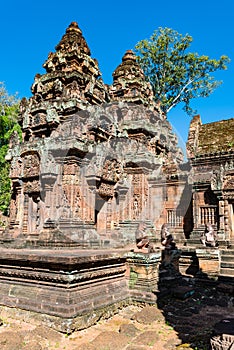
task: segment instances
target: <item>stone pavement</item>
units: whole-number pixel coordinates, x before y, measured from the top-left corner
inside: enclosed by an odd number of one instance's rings
[[[95,325],[87,329],[76,332],[70,335],[61,334],[44,326],[37,322],[21,322],[14,319],[4,319],[4,310],[2,310],[0,315],[4,323],[0,327],[0,350],[7,350],[115,350],[166,350],[175,349],[180,350],[184,349],[191,350],[208,350],[210,339],[213,333],[214,325],[225,317],[231,317],[234,313],[234,299],[233,295],[219,291],[214,287],[201,287],[195,286],[193,294],[184,299],[179,299],[169,295],[158,298],[158,306],[136,305],[129,306],[119,311],[119,313],[107,320],[100,321]]]

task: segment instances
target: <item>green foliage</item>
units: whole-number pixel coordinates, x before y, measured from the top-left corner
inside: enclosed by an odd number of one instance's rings
[[[10,193],[9,165],[5,160],[5,157],[8,150],[8,145],[11,134],[12,135],[13,131],[17,131],[21,137],[21,130],[19,125],[17,122],[17,118],[19,102],[16,96],[9,96],[5,88],[4,84],[0,82],[0,210],[6,215],[7,211],[11,194]]]
[[[149,39],[142,40],[136,44],[135,49],[139,63],[143,70],[147,79],[152,85],[154,92],[156,101],[160,101],[162,109],[166,114],[179,103],[183,103],[183,108],[187,114],[192,115],[196,111],[193,111],[190,105],[191,100],[198,97],[207,97],[223,82],[215,81],[211,73],[219,70],[223,70],[227,69],[227,64],[231,61],[228,57],[223,55],[217,60],[204,55],[200,56],[196,53],[186,52],[193,40],[191,36],[187,34],[184,36],[172,29],[159,27]]]

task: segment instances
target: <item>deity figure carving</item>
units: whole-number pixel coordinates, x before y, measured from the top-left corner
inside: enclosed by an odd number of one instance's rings
[[[224,169],[222,163],[219,170],[215,170],[213,171],[213,175],[211,179],[211,189],[214,190],[221,190],[223,185]]]
[[[102,178],[106,180],[111,181],[116,183],[119,179],[121,174],[121,167],[120,163],[116,160],[114,159],[110,159],[112,160],[107,159],[104,164],[102,174]]]
[[[165,248],[166,249],[171,250],[175,249],[175,243],[173,235],[170,232],[167,224],[163,224],[161,228],[161,243]]]
[[[55,108],[52,106],[53,107],[49,107],[47,110],[47,118],[46,116],[47,122],[55,122],[59,123],[59,117],[57,112]]]
[[[74,80],[73,82],[66,87],[66,97],[69,98],[79,98],[81,95],[79,87],[77,81]]]
[[[205,231],[202,235],[200,239],[201,242],[204,246],[209,247],[217,247],[218,245],[217,234],[216,234],[212,225],[213,224],[207,223],[205,227]]]
[[[24,184],[24,193],[39,193],[41,189],[40,184],[38,180],[32,180],[34,181],[29,181]]]
[[[23,174],[26,179],[28,177],[39,176],[40,166],[40,161],[38,155],[35,153],[31,154],[27,154],[23,156]]]
[[[46,172],[51,173],[57,172],[58,165],[57,164],[53,156],[49,153],[46,158],[46,167],[44,171],[48,171]]]
[[[35,75],[34,82],[32,86],[31,85],[31,90],[33,94],[40,93],[42,92],[42,88],[40,80],[41,75],[39,73]]]
[[[134,219],[138,218],[139,214],[139,202],[137,197],[135,197],[133,201],[133,219]]]
[[[15,158],[12,161],[10,169],[10,178],[20,178],[22,175],[22,159],[19,157]]]
[[[154,251],[153,245],[151,243],[147,234],[146,229],[146,225],[143,221],[139,223],[137,229],[135,233],[136,246],[137,248],[133,251],[137,252],[150,253]]]
[[[25,112],[28,105],[28,102],[26,98],[24,97],[23,97],[20,103],[19,108],[20,113],[23,114]]]
[[[94,86],[95,84],[95,80],[93,76],[92,76],[91,80],[89,80],[88,84],[87,84],[84,92],[85,94],[87,93],[88,95],[92,95],[93,93]]]
[[[70,217],[71,212],[71,208],[70,207],[69,202],[66,196],[66,194],[64,191],[63,198],[63,199],[61,218],[66,218]]]
[[[57,78],[54,82],[54,86],[53,87],[55,94],[56,97],[58,97],[62,94],[63,90],[63,84],[60,79]]]
[[[10,212],[10,219],[11,221],[15,221],[17,214],[17,200],[15,199],[11,199],[10,204],[9,210]]]
[[[55,71],[55,65],[53,61],[55,54],[55,53],[50,52],[48,56],[48,58],[44,65],[42,66],[47,69],[48,73],[49,72]]]

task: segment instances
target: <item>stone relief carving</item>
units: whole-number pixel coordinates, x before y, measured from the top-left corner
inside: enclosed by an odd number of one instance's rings
[[[23,155],[22,160],[23,158],[23,176],[26,178],[30,177],[39,176],[40,170],[40,163],[39,156],[35,153],[31,154],[29,154]]]
[[[41,188],[40,185],[39,181],[37,180],[32,180],[34,181],[29,181],[24,184],[24,193],[40,193]]]
[[[20,178],[22,175],[22,161],[21,157],[14,157],[11,163],[10,172],[10,177],[13,178]]]
[[[30,198],[34,222],[31,230],[41,226],[45,216],[45,206],[47,219],[63,221],[64,228],[72,220],[77,223],[94,220],[92,230],[95,231],[98,225],[97,212],[108,208],[108,215],[99,216],[106,220],[106,230],[115,231],[120,220],[139,220],[150,198],[147,174],[151,170],[155,180],[164,172],[180,171],[174,164],[180,162],[176,138],[159,110],[159,106],[153,100],[153,92],[138,64],[132,51],[127,51],[121,63],[114,72],[114,81],[112,86],[105,85],[102,80],[97,61],[91,58],[89,48],[76,23],[72,23],[56,47],[56,52],[49,54],[44,66],[46,74],[36,74],[32,89],[33,96],[29,100],[23,99],[20,106],[21,122],[23,129],[23,145],[12,142],[11,164],[11,178],[16,182],[18,178],[22,183],[22,193],[25,197],[24,210],[27,210],[27,198]],[[11,209],[14,215],[14,201]],[[160,135],[164,135],[164,139],[160,141]],[[166,162],[167,168],[160,166]]]

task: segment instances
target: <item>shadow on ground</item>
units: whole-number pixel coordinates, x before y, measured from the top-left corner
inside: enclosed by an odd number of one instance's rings
[[[166,324],[169,324],[177,332],[182,344],[180,348],[190,345],[190,349],[205,350],[210,349],[210,340],[213,334],[215,324],[225,318],[232,317],[234,313],[234,305],[233,286],[225,284],[214,278],[210,278],[205,274],[200,271],[194,270],[194,266],[190,266],[186,272],[194,272],[194,276],[183,275],[175,271],[166,270],[162,265],[160,269],[159,292],[157,294],[157,305],[164,315]],[[232,283],[234,284],[234,279]]]

